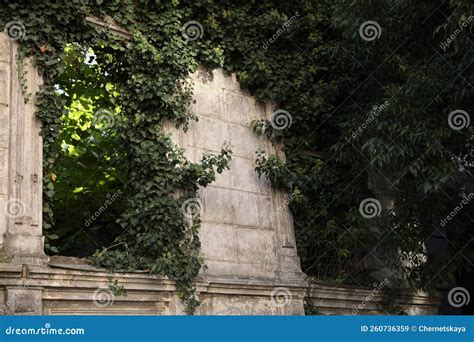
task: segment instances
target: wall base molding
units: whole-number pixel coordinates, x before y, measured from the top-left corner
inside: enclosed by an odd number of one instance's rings
[[[98,269],[84,263],[51,263],[47,265],[0,264],[0,314],[15,315],[185,315],[186,311],[176,294],[175,282],[167,278],[143,272],[120,272],[112,274],[103,269]],[[303,282],[226,278],[201,276],[196,279],[196,286],[199,298],[202,303],[197,309],[196,315],[304,315],[304,298],[308,294],[307,285]],[[373,289],[319,284],[311,284],[311,297],[320,314],[390,314],[380,304],[383,299],[381,295],[373,295]],[[421,293],[415,294],[402,293],[396,300],[397,305],[410,314],[436,314],[440,300]],[[111,276],[126,290],[127,296],[115,296],[108,287]]]

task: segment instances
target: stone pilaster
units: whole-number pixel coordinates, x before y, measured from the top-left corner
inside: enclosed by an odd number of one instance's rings
[[[27,92],[33,94],[27,102],[19,78],[19,72],[16,60],[17,44],[8,40],[4,33],[0,33],[0,161],[0,256],[0,261],[15,263],[43,263],[45,259],[44,249],[44,239],[42,235],[42,140],[40,134],[40,123],[36,116],[35,95],[42,81],[32,64],[29,60],[24,61],[24,67],[27,74],[26,80]]]

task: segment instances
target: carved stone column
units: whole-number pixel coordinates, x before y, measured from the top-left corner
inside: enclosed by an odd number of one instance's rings
[[[18,66],[16,61],[17,43],[8,40],[4,33],[0,33],[0,249],[0,261],[14,263],[24,263],[43,264],[46,258],[44,252],[44,238],[42,234],[42,139],[40,135],[40,123],[35,114],[35,95],[42,81],[30,61],[24,61],[26,76],[27,93],[33,94],[26,103],[18,75]]]

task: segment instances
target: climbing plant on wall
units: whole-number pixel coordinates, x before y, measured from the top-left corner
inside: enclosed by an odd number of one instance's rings
[[[116,221],[108,219],[114,226],[104,226],[101,234],[109,237],[103,247],[92,256],[95,264],[114,270],[144,269],[176,279],[179,295],[192,313],[197,304],[192,283],[202,264],[199,249],[200,243],[196,233],[199,226],[199,216],[194,217],[190,223],[186,217],[188,201],[197,198],[197,189],[213,181],[216,173],[228,167],[231,151],[225,146],[220,155],[205,155],[200,163],[191,163],[184,158],[183,151],[174,144],[162,128],[166,120],[184,128],[194,118],[188,111],[191,98],[191,85],[186,81],[197,65],[195,47],[181,35],[181,13],[176,2],[157,3],[144,1],[138,6],[132,1],[87,2],[79,1],[15,2],[0,6],[0,21],[10,38],[20,42],[19,64],[24,63],[24,57],[32,57],[44,81],[37,99],[37,114],[43,124],[42,131],[44,142],[44,193],[45,231],[50,251],[60,251],[65,248],[62,237],[69,234],[67,224],[74,224],[74,220],[69,222],[62,217],[55,222],[55,214],[69,213],[76,208],[69,206],[80,193],[103,196],[114,189],[119,189],[116,212],[123,211]],[[86,15],[111,16],[132,33],[130,38],[121,37],[87,23]],[[100,162],[107,164],[107,170],[94,175],[87,175],[87,167]],[[78,176],[88,176],[79,188],[73,183]],[[82,165],[82,169],[70,170],[71,165]]]
[[[186,17],[200,21],[206,29],[205,46],[224,52],[224,68],[237,73],[240,83],[260,100],[276,102],[282,122],[270,120],[255,123],[256,132],[284,143],[286,162],[274,156],[257,155],[257,172],[270,178],[275,185],[289,190],[299,252],[305,272],[320,279],[358,285],[371,284],[377,277],[376,270],[383,268],[395,271],[414,286],[427,288],[448,284],[461,273],[472,270],[472,218],[472,203],[448,228],[440,226],[440,221],[472,191],[472,132],[466,124],[473,99],[472,74],[473,47],[472,4],[468,1],[398,1],[393,7],[385,1],[335,1],[185,1]],[[363,201],[376,197],[373,183],[381,180],[390,186],[392,205],[371,218],[361,215],[359,208]],[[443,246],[425,244],[434,236],[447,236]],[[448,119],[457,113],[462,115],[456,127]]]
[[[269,120],[255,123],[255,131],[283,144],[287,160],[258,153],[256,171],[290,192],[298,249],[306,273],[319,279],[352,284],[372,284],[372,270],[367,254],[404,255],[411,261],[409,269],[396,257],[381,262],[389,268],[400,269],[418,288],[432,284],[440,265],[452,258],[449,277],[468,269],[474,248],[465,248],[466,224],[458,222],[449,230],[450,249],[440,256],[424,249],[431,228],[461,196],[468,183],[462,180],[469,172],[469,129],[452,129],[447,122],[452,111],[472,109],[472,29],[465,29],[453,42],[440,45],[474,13],[469,1],[399,1],[392,8],[385,2],[364,1],[224,1],[202,0],[188,1],[74,0],[37,3],[16,1],[0,6],[0,24],[18,23],[21,57],[32,56],[45,81],[37,100],[38,114],[43,123],[45,158],[45,223],[49,248],[63,250],[69,234],[66,220],[59,219],[72,203],[87,208],[86,192],[105,202],[104,195],[122,189],[121,197],[111,205],[110,217],[105,215],[91,223],[88,231],[101,246],[94,256],[95,263],[113,269],[145,269],[177,279],[181,293],[191,309],[196,306],[191,283],[202,264],[196,232],[200,221],[196,217],[189,226],[179,209],[189,199],[195,198],[198,187],[208,185],[228,164],[231,152],[225,148],[219,156],[207,156],[198,164],[190,163],[162,130],[164,120],[170,120],[184,128],[194,118],[186,111],[192,97],[187,77],[200,64],[236,72],[241,85],[262,101],[274,101],[284,121]],[[380,172],[392,185],[393,207],[371,220],[361,214],[359,207],[363,200],[376,196],[368,185],[369,176]],[[82,170],[105,159],[109,168],[95,175],[85,187],[74,182],[78,175],[67,166],[83,162]],[[88,14],[108,20],[108,16],[130,31],[131,37],[116,36],[86,22]],[[197,40],[183,37],[182,30],[188,22],[197,22]],[[376,36],[364,31],[363,23],[370,22]],[[114,234],[111,242],[103,233],[106,226]],[[98,109],[108,121],[96,121]],[[451,246],[464,254],[452,253]]]

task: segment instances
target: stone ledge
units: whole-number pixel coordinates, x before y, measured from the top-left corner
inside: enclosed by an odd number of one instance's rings
[[[354,286],[334,286],[327,284],[317,283],[311,285],[312,291],[311,299],[322,315],[343,315],[354,314],[353,310],[357,309],[357,314],[387,314],[380,305],[384,298],[381,294],[373,294],[373,288],[366,288]],[[392,302],[411,315],[416,314],[432,315],[436,314],[441,301],[440,296],[431,296],[421,291],[413,293],[403,289],[398,289],[397,298]],[[366,299],[370,297],[370,301]],[[360,309],[357,308],[361,305]]]
[[[112,275],[127,290],[127,296],[115,297],[111,306],[101,307],[94,304],[94,293],[98,288],[107,290],[111,274],[103,269],[97,269],[87,264],[73,263],[69,268],[63,264],[51,266],[35,266],[0,264],[0,313],[9,314],[108,314],[153,315],[176,315],[186,313],[176,294],[175,282],[167,278],[143,272],[117,272]],[[196,313],[200,315],[218,314],[229,315],[242,314],[289,315],[303,315],[303,304],[308,284],[302,282],[226,278],[218,277],[200,277],[196,279],[197,292],[202,304]],[[313,303],[323,315],[338,314],[353,314],[353,310],[371,294],[373,289],[347,286],[335,286],[317,283],[311,285]],[[439,303],[439,297],[431,297],[421,292],[413,294],[402,291],[397,297],[396,304],[411,314],[435,314]],[[378,314],[385,313],[379,304],[383,296],[375,295],[356,312],[362,314]],[[21,307],[22,312],[16,313],[7,305],[6,298],[15,298],[20,295],[27,300],[23,302],[40,303],[41,308],[29,308]],[[284,307],[275,306],[272,297],[275,291],[283,289],[287,292],[290,304]],[[29,300],[26,293],[30,293],[35,300]],[[83,271],[76,267],[89,267]]]
[[[105,270],[93,268],[89,265],[76,265],[68,266],[63,264],[51,266],[35,266],[0,264],[0,292],[5,293],[0,298],[0,307],[6,304],[6,298],[15,298],[19,294],[26,298],[33,290],[36,299],[28,302],[41,306],[28,309],[21,307],[22,312],[17,312],[8,304],[6,314],[26,314],[31,311],[37,314],[125,314],[154,315],[163,314],[172,315],[184,313],[184,309],[177,297],[174,281],[167,278],[143,272],[118,272],[111,274]],[[208,279],[198,276],[196,283],[198,294],[204,304],[198,310],[198,314],[226,313],[231,304],[233,309],[240,307],[243,314],[248,306],[255,308],[262,305],[259,314],[303,314],[303,299],[305,291],[304,287],[286,283],[237,279]],[[293,306],[286,309],[274,307],[271,296],[274,290],[279,287],[286,287],[293,298]],[[110,307],[102,307],[94,304],[94,294],[99,288],[107,292],[115,299]],[[126,289],[127,296],[113,297],[108,289],[109,279],[111,275]],[[78,267],[88,267],[84,270],[77,269]]]
[[[166,277],[152,274],[143,271],[110,273],[105,269],[96,268],[92,266],[84,266],[84,269],[79,269],[77,265],[69,265],[30,266],[15,264],[0,264],[0,286],[22,286],[21,282],[28,281],[29,286],[41,286],[47,288],[64,288],[71,287],[90,288],[92,284],[108,283],[108,281],[111,277],[118,280],[119,284],[125,285],[126,289],[169,291],[175,291],[175,282]],[[226,278],[206,277],[200,276],[196,278],[196,286],[200,292],[206,292],[211,291],[217,294],[221,289],[223,294],[235,290],[248,288],[261,291],[260,293],[271,291],[275,287],[287,287],[298,291],[302,291],[306,288],[303,282],[298,283],[290,281],[284,281]],[[26,266],[28,270],[27,275],[23,274]]]

